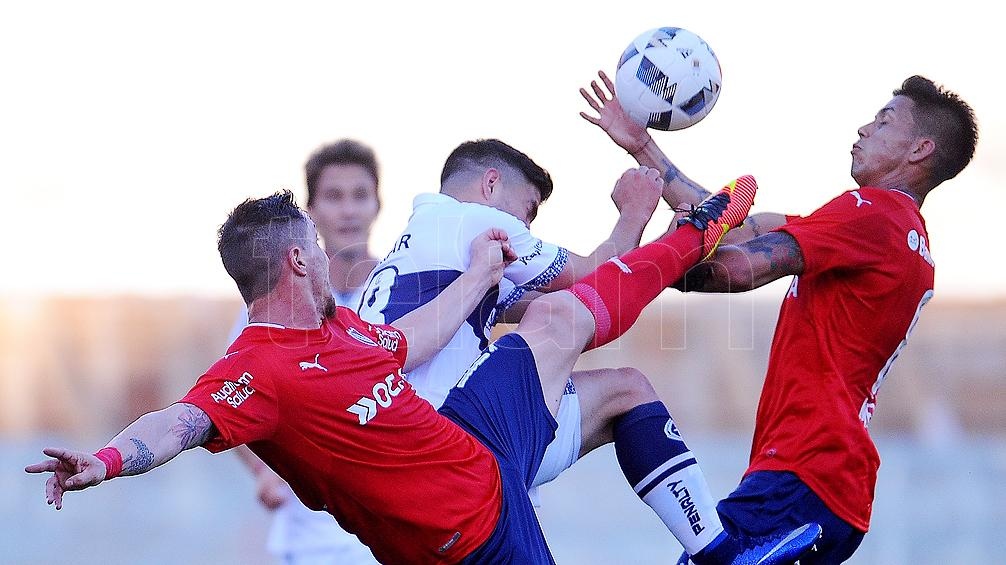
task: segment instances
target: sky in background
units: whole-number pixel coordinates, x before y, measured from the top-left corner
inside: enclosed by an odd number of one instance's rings
[[[1001,180],[1006,177],[1006,117],[999,22],[988,2],[888,2],[682,2],[570,3],[515,0],[506,2],[368,2],[344,3],[178,2],[156,6],[132,2],[9,3],[0,12],[0,188],[2,195],[0,292],[6,295],[135,293],[237,296],[215,251],[215,230],[240,200],[288,187],[304,197],[302,163],[317,145],[345,136],[371,143],[381,159],[384,209],[372,236],[373,253],[383,256],[407,219],[416,193],[437,190],[442,161],[461,140],[495,136],[523,150],[551,172],[557,188],[533,226],[538,235],[586,255],[607,236],[616,216],[608,195],[616,178],[635,162],[577,114],[586,107],[577,91],[603,69],[611,72],[628,41],[649,27],[682,26],[702,36],[717,53],[723,70],[723,90],[715,109],[702,123],[682,132],[655,132],[653,136],[685,173],[711,189],[743,173],[756,174],[762,187],[754,211],[809,212],[852,186],[849,151],[859,126],[869,121],[905,77],[921,73],[957,91],[975,107],[982,130],[976,158],[966,171],[931,194],[924,207],[937,269],[937,296],[1006,298],[1006,270],[997,244],[1006,202]],[[646,237],[661,233],[672,213],[658,210]]]

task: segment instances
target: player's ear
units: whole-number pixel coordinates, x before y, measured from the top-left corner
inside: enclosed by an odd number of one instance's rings
[[[488,168],[483,175],[481,182],[481,189],[483,198],[487,201],[492,199],[492,196],[495,190],[499,189],[500,178],[500,174],[498,170],[494,168]]]
[[[917,163],[928,157],[934,153],[936,149],[936,145],[935,141],[927,137],[920,137],[915,142],[913,148],[908,157],[910,163]]]
[[[298,246],[292,246],[287,253],[287,262],[293,272],[299,276],[305,276],[308,274],[307,267],[307,262],[306,255],[303,249]]]

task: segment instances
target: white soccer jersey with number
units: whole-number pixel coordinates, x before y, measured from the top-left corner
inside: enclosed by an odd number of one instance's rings
[[[488,344],[491,329],[500,313],[516,302],[529,290],[536,290],[548,284],[562,271],[569,255],[565,249],[542,241],[532,235],[522,221],[498,209],[474,203],[463,203],[443,194],[421,194],[415,198],[412,216],[391,250],[370,275],[358,309],[359,314],[365,321],[394,325],[399,318],[433,299],[469,267],[471,240],[491,227],[506,231],[511,246],[519,258],[507,267],[499,286],[490,290],[444,349],[431,360],[408,373],[408,380],[422,397],[439,407],[460,377]]]

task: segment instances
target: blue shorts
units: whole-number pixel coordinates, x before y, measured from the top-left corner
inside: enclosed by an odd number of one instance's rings
[[[728,533],[750,536],[761,536],[794,529],[806,523],[815,522],[823,528],[823,538],[817,542],[817,551],[800,560],[801,565],[815,565],[838,564],[847,560],[858,548],[865,534],[839,518],[827,508],[821,499],[792,472],[760,471],[747,475],[733,492],[716,506],[724,527]]]
[[[506,563],[547,564],[554,563],[527,493],[537,473],[547,446],[553,440],[557,426],[545,403],[538,373],[533,356],[526,342],[518,334],[507,334],[488,347],[450,392],[439,412],[456,423],[486,446],[497,457],[502,485],[502,511],[494,531],[485,543],[461,562],[467,564]]]

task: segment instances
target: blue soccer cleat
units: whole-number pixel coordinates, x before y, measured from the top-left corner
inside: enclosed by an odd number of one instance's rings
[[[736,540],[741,546],[740,551],[730,560],[723,562],[730,565],[792,565],[803,556],[814,549],[815,544],[822,534],[822,528],[817,523],[809,523],[789,532],[754,538],[740,538]],[[695,562],[689,560],[689,556],[685,552],[679,559],[676,565],[688,565]]]

